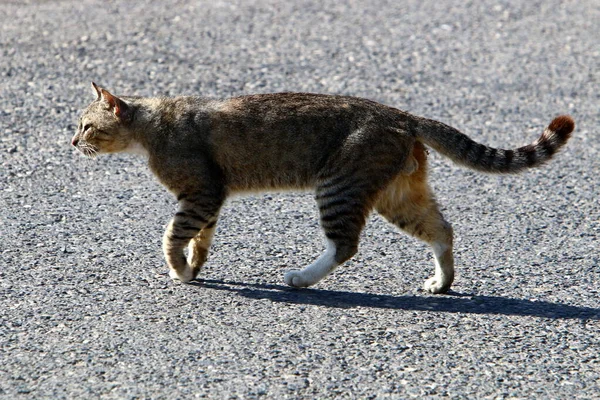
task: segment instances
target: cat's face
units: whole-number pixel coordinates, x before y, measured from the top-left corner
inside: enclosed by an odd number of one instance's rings
[[[93,157],[100,153],[112,153],[125,151],[131,146],[133,137],[128,127],[131,117],[131,109],[124,101],[111,94],[107,91],[98,87],[92,83],[94,89],[97,95],[97,99],[88,106],[81,117],[78,124],[77,132],[72,139],[72,145],[88,157]]]

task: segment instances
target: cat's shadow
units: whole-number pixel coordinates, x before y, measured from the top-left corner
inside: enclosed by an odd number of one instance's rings
[[[355,308],[359,307],[370,308],[476,314],[487,314],[529,316],[554,319],[600,320],[600,309],[567,305],[567,304],[492,296],[477,296],[461,294],[453,291],[446,295],[428,295],[418,296],[414,295],[398,296],[342,291],[315,289],[294,289],[283,285],[251,283],[246,283],[206,279],[189,282],[190,284],[208,289],[229,291],[250,299],[267,299],[274,302],[325,306],[335,308]]]

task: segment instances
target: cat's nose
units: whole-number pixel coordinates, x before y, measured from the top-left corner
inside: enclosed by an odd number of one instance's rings
[[[76,147],[79,141],[80,140],[76,137],[75,136],[72,140],[72,144],[75,148]]]

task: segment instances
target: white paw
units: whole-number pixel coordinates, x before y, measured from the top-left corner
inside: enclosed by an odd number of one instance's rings
[[[192,269],[187,265],[185,270],[181,274],[176,271],[177,270],[171,269],[170,268],[169,274],[170,278],[175,281],[179,281],[183,283],[187,283],[194,279],[194,275]]]
[[[449,283],[443,282],[443,280],[438,277],[434,277],[427,279],[424,284],[424,289],[429,292],[433,294],[438,294],[447,292],[452,282]]]
[[[284,278],[285,283],[290,286],[298,288],[307,287],[312,284],[306,280],[305,274],[301,271],[297,270],[292,270],[285,273]]]

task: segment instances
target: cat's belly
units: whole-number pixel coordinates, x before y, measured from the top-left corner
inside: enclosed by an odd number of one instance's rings
[[[272,165],[268,167],[257,168],[250,167],[246,169],[229,169],[225,171],[225,175],[228,189],[233,192],[253,192],[289,190],[308,190],[315,186],[316,179],[312,173],[303,169],[290,170],[277,165]]]

